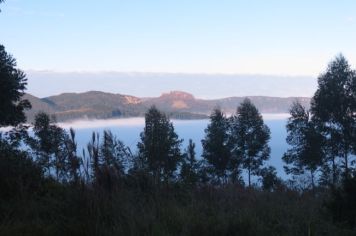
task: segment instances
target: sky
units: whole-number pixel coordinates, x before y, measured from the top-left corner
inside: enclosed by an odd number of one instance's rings
[[[339,53],[343,53],[352,65],[356,65],[356,1],[352,0],[297,0],[193,0],[104,0],[100,1],[88,0],[63,0],[59,1],[39,0],[6,0],[0,7],[0,42],[17,60],[18,66],[26,71],[81,72],[141,72],[207,74],[235,74],[293,76],[310,76],[315,78],[326,69],[327,63]]]
[[[210,99],[240,96],[266,96],[289,97],[311,97],[314,93],[317,87],[317,78],[306,76],[280,76],[270,75],[226,74],[198,74],[176,73],[146,73],[102,72],[64,72],[40,71],[27,71],[27,76],[29,79],[28,87],[28,92],[41,98],[66,92],[84,92],[92,90],[106,92],[130,95],[141,97],[157,97],[166,92],[173,91],[183,91],[193,94],[196,98]]]

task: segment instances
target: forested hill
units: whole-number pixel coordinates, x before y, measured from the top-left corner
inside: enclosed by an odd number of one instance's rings
[[[206,118],[211,112],[214,107],[219,106],[225,113],[230,114],[235,112],[236,108],[242,101],[245,97],[232,97],[210,100],[196,98],[191,94],[179,91],[173,91],[169,93],[165,93],[158,97],[148,98],[141,98],[133,96],[95,91],[80,93],[65,93],[55,96],[39,98],[28,94],[24,97],[32,103],[32,109],[27,112],[28,121],[33,121],[34,116],[38,111],[43,111],[49,114],[55,114],[58,121],[87,118],[92,119],[100,119],[143,116],[150,106],[155,105],[161,110],[169,114],[171,118],[186,119],[195,119]],[[279,97],[253,96],[250,99],[262,113],[287,113],[292,103],[297,100],[307,107],[310,105],[310,98],[304,97],[293,97],[283,98]]]

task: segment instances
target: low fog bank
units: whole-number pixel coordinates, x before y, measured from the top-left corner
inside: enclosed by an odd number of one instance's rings
[[[144,117],[134,117],[132,118],[126,118],[104,119],[81,119],[72,121],[60,122],[57,124],[61,127],[67,129],[71,128],[78,129],[99,128],[112,127],[135,126],[144,126],[145,121]],[[262,116],[265,121],[282,120],[286,120],[291,114],[285,113],[263,113]],[[196,120],[186,120],[170,119],[175,124],[185,124],[198,123],[202,121],[208,122],[208,119]]]
[[[155,97],[160,96],[163,92],[179,90],[194,94],[197,98],[208,99],[214,99],[237,96],[262,96],[285,97],[309,97],[313,95],[317,87],[317,79],[311,76],[264,75],[242,74],[199,74],[177,73],[143,73],[135,72],[131,73],[119,72],[65,72],[43,71],[26,71],[28,79],[28,93],[32,94],[38,97],[45,97],[66,92],[84,92],[93,90],[114,93],[127,94],[139,97]]]

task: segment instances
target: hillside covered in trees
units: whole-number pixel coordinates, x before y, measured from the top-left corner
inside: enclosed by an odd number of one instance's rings
[[[31,125],[24,125],[26,120],[25,112],[31,108],[32,97],[24,96],[27,83],[25,74],[17,68],[15,59],[0,45],[0,127],[12,127],[0,132],[0,235],[355,235],[356,225],[356,177],[355,170],[356,138],[356,73],[341,54],[336,57],[318,79],[318,89],[311,101],[310,108],[296,101],[291,106],[287,126],[289,150],[284,154],[285,169],[293,178],[289,180],[279,178],[274,167],[265,164],[270,155],[269,141],[270,131],[253,99],[246,98],[235,104],[236,108],[232,115],[228,116],[218,107],[212,108],[202,144],[203,148],[202,159],[198,160],[195,151],[195,144],[190,140],[189,145],[184,148],[168,115],[155,106],[150,106],[145,113],[145,125],[137,145],[138,150],[135,154],[109,130],[88,137],[88,144],[85,150],[78,150],[75,129],[66,130],[57,125],[49,115],[43,112],[37,113]],[[54,97],[32,103],[50,114],[55,106],[70,106],[74,110],[82,101],[70,98],[72,95]],[[109,99],[101,93],[92,93],[98,96],[89,98],[93,109],[97,106],[105,107]],[[115,101],[129,99],[120,95],[107,95]],[[248,172],[248,182],[242,178],[242,171]],[[189,95],[183,94],[185,99],[195,100]],[[130,97],[130,101],[136,103],[137,99]],[[251,176],[257,177],[258,181],[251,180]],[[172,94],[161,96],[169,99]]]
[[[151,98],[141,98],[133,96],[100,92],[98,91],[92,91],[83,93],[66,93],[54,96],[43,98],[38,98],[29,94],[25,94],[24,98],[30,101],[33,109],[26,111],[27,120],[33,122],[36,114],[41,111],[51,115],[55,115],[58,121],[65,121],[77,119],[101,119],[131,117],[144,116],[145,112],[153,105],[173,118],[178,119],[206,119],[214,108],[218,106],[227,114],[233,114],[236,109],[236,105],[242,102],[245,97],[232,97],[212,100],[198,99],[189,93],[178,91],[163,94],[159,97]],[[310,103],[310,98],[302,97],[291,97],[287,98],[273,97],[254,96],[248,98],[253,102],[262,113],[287,113],[289,108],[294,101],[300,101],[303,105],[308,107]]]

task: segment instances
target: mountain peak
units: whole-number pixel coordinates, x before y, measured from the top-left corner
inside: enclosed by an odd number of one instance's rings
[[[193,95],[189,93],[181,91],[171,91],[168,93],[164,93],[159,97],[162,98],[169,98],[183,100],[193,100],[195,99]]]

